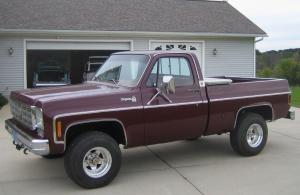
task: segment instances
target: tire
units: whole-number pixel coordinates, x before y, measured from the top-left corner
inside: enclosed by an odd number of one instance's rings
[[[118,173],[120,169],[121,163],[121,152],[119,147],[117,143],[113,138],[106,134],[101,132],[90,132],[81,135],[73,140],[68,147],[64,160],[64,164],[65,170],[68,176],[76,183],[82,187],[90,189],[95,188],[102,187],[110,183],[115,177]],[[95,169],[96,167],[96,172],[91,170],[92,165]],[[105,160],[101,162],[104,158]]]
[[[50,155],[46,155],[42,156],[43,158],[48,159],[56,159],[60,158],[64,156],[64,154],[48,154]]]
[[[254,113],[247,113],[245,114],[239,118],[238,123],[236,129],[231,132],[230,135],[230,142],[232,147],[234,151],[243,156],[253,156],[259,154],[264,148],[267,141],[268,133],[268,128],[266,122],[262,116]]]

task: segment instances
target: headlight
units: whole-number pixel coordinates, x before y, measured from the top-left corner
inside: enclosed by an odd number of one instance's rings
[[[33,129],[38,131],[39,136],[43,137],[44,135],[44,129],[43,114],[42,109],[35,106],[32,106],[31,108],[32,124]]]

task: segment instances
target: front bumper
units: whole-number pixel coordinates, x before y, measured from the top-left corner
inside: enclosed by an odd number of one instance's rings
[[[49,145],[49,141],[45,139],[36,139],[27,134],[20,129],[13,123],[12,119],[10,119],[5,121],[5,127],[6,129],[12,136],[14,143],[15,144],[20,148],[22,148],[26,149],[35,154],[38,155],[42,156],[47,155],[50,153]]]
[[[286,118],[288,119],[295,120],[295,111],[288,111],[287,117]]]

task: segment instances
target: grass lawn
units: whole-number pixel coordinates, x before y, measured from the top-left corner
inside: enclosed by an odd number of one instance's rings
[[[300,86],[295,86],[291,87],[292,91],[292,106],[300,108]]]

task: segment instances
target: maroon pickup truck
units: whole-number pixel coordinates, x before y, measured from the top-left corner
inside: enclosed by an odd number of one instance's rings
[[[267,141],[268,131],[266,121],[272,121],[282,118],[294,119],[294,112],[290,111],[291,94],[287,80],[227,77],[203,78],[200,65],[195,55],[191,53],[175,52],[149,51],[147,52],[124,52],[113,54],[97,72],[93,80],[84,84],[52,88],[29,89],[12,92],[10,98],[11,110],[13,118],[6,121],[5,125],[8,132],[12,135],[14,144],[18,150],[28,151],[46,158],[52,158],[64,155],[65,170],[70,178],[79,185],[86,188],[94,188],[103,186],[112,181],[119,171],[121,164],[121,154],[119,146],[123,144],[125,148],[169,142],[179,140],[191,140],[199,137],[230,132],[230,142],[234,151],[244,156],[255,155],[262,151]]]

